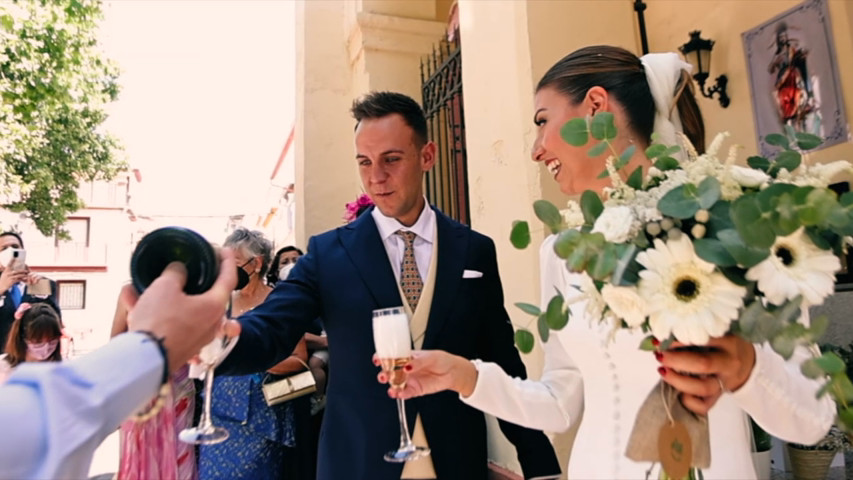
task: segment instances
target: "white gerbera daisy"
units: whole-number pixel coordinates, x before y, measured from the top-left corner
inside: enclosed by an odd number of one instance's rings
[[[640,272],[639,293],[646,300],[652,333],[659,339],[667,339],[672,333],[679,342],[697,345],[706,344],[710,337],[720,337],[728,331],[731,321],[738,317],[738,312],[742,305],[746,289],[731,282],[715,269],[715,265],[705,261],[696,256],[692,243],[687,235],[681,235],[678,239],[665,242],[659,239],[654,240],[654,247],[637,254],[637,262],[646,268]]]
[[[787,237],[778,237],[772,247],[770,257],[746,271],[746,279],[758,282],[758,287],[764,294],[768,301],[778,306],[800,294],[808,304],[815,305],[822,303],[824,298],[833,293],[835,281],[834,273],[840,269],[840,261],[831,251],[818,248],[807,236],[804,229],[800,229]]]

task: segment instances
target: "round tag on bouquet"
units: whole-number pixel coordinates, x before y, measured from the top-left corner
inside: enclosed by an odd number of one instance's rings
[[[659,458],[664,470],[669,478],[676,479],[687,478],[691,466],[693,453],[691,440],[687,429],[683,423],[677,422],[668,422],[660,429],[658,440]]]

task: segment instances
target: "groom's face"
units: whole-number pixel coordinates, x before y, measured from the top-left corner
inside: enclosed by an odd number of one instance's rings
[[[431,142],[421,146],[415,138],[414,131],[399,114],[392,114],[380,118],[364,119],[359,123],[355,133],[356,155],[363,187],[381,212],[385,215],[396,219],[404,225],[410,226],[415,223],[424,206],[423,193],[423,174],[433,166],[435,159],[435,145]]]

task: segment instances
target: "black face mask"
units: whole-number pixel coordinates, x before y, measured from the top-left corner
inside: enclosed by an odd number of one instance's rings
[[[242,265],[237,267],[237,283],[234,290],[236,291],[241,290],[247,286],[250,280],[250,275],[242,268],[253,260],[251,259]]]

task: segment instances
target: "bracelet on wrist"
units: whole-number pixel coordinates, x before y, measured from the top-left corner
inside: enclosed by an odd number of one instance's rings
[[[163,373],[161,379],[161,385],[167,384],[169,379],[170,374],[168,357],[168,353],[164,344],[164,338],[158,337],[152,332],[140,330],[135,332],[145,335],[156,344],[163,358]]]
[[[171,392],[171,387],[169,383],[165,383],[160,388],[158,394],[148,407],[142,411],[132,414],[129,418],[135,422],[139,423],[147,421],[156,416],[163,408]]]

